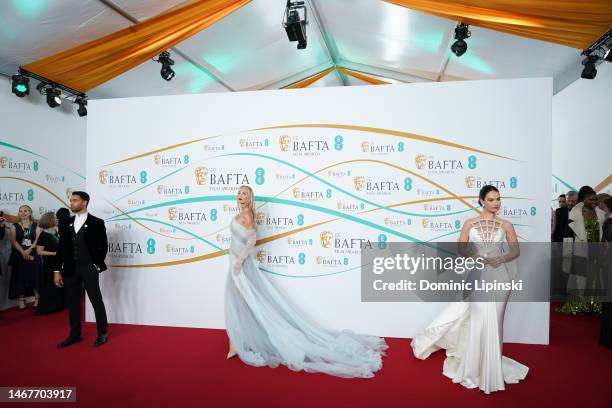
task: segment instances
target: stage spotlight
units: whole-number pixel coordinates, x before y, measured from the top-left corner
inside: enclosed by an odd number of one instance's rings
[[[12,93],[21,98],[29,94],[29,79],[21,74],[17,74],[12,76]]]
[[[598,55],[590,54],[585,57],[582,62],[584,68],[581,74],[581,78],[586,79],[594,79],[597,74],[596,63],[598,60]]]
[[[83,117],[87,115],[87,110],[86,106],[87,104],[87,100],[83,97],[78,97],[75,99],[75,103],[79,106],[77,110],[78,116]]]
[[[47,87],[46,90],[46,100],[49,107],[54,108],[61,105],[62,102],[60,97],[62,92],[58,89],[54,87]]]
[[[451,51],[458,57],[462,56],[467,50],[467,43],[464,41],[471,36],[471,32],[469,30],[469,25],[464,24],[459,22],[455,29],[455,33],[454,37],[456,41],[451,45]]]
[[[295,1],[287,0],[286,10],[285,11],[283,21],[283,26],[285,29],[290,42],[298,42],[297,49],[305,49],[307,46],[307,40],[306,25],[308,24],[307,17],[307,10],[304,5],[304,1]]]
[[[167,51],[163,51],[158,57],[157,62],[162,63],[161,73],[160,71],[161,76],[164,80],[169,81],[175,76],[175,73],[170,66],[174,65],[174,61],[170,57],[170,53]]]

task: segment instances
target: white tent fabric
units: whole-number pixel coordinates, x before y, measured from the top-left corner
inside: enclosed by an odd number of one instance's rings
[[[281,24],[286,0],[255,0],[171,50],[176,76],[169,83],[160,78],[158,62],[149,61],[89,92],[89,99],[265,89],[277,89],[337,65],[392,82],[412,82],[537,77],[553,77],[555,94],[580,77],[581,68],[580,50],[510,35],[472,26],[466,54],[459,58],[450,53],[456,22],[414,11],[378,0],[305,0],[309,12],[308,43],[306,50],[296,50],[296,43],[290,43]],[[11,75],[22,65],[113,32],[158,14],[185,2],[174,0],[2,0],[0,4],[0,73]],[[363,85],[361,81],[335,71],[310,86],[340,86]]]

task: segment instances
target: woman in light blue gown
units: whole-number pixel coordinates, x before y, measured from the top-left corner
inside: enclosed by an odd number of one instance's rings
[[[225,291],[225,321],[230,344],[228,359],[236,355],[248,365],[277,367],[280,363],[295,371],[318,372],[341,377],[373,377],[375,372],[381,369],[384,350],[388,347],[383,338],[357,334],[349,330],[337,331],[326,330],[307,320],[276,288],[259,268],[254,253],[256,239],[254,219],[254,207],[255,197],[250,186],[241,186],[237,195],[240,212],[230,223],[231,233],[230,262]]]

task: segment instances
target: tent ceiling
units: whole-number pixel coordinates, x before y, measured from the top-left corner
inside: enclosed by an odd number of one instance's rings
[[[296,43],[289,43],[280,24],[286,0],[254,0],[221,21],[178,45],[172,55],[175,62],[176,77],[169,83],[160,78],[158,62],[149,61],[89,92],[90,99],[105,98],[279,88],[322,71],[336,64],[391,82],[408,82],[533,77],[553,77],[555,93],[579,78],[581,69],[579,50],[554,44],[524,38],[471,26],[472,37],[467,40],[469,49],[460,59],[449,53],[456,22],[414,11],[378,0],[305,0],[309,8],[308,45],[307,50],[296,50]],[[113,32],[158,14],[184,2],[176,0],[5,0],[0,3],[0,72],[11,75],[22,65]],[[334,71],[310,86],[363,85],[362,81]]]

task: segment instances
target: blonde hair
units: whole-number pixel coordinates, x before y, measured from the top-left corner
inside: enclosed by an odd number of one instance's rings
[[[246,185],[243,185],[238,189],[245,188],[249,191],[249,203],[248,207],[252,214],[254,220],[255,218],[255,213],[256,215],[255,208],[255,195],[253,190],[250,186]],[[236,198],[236,203],[237,203],[239,210],[240,208],[240,204]]]
[[[21,205],[18,210],[21,210],[22,208],[26,208],[28,209],[30,213],[29,218],[30,223],[33,223],[34,221],[32,208],[28,205],[23,204],[25,205]],[[19,217],[19,221],[21,222],[21,220]]]

